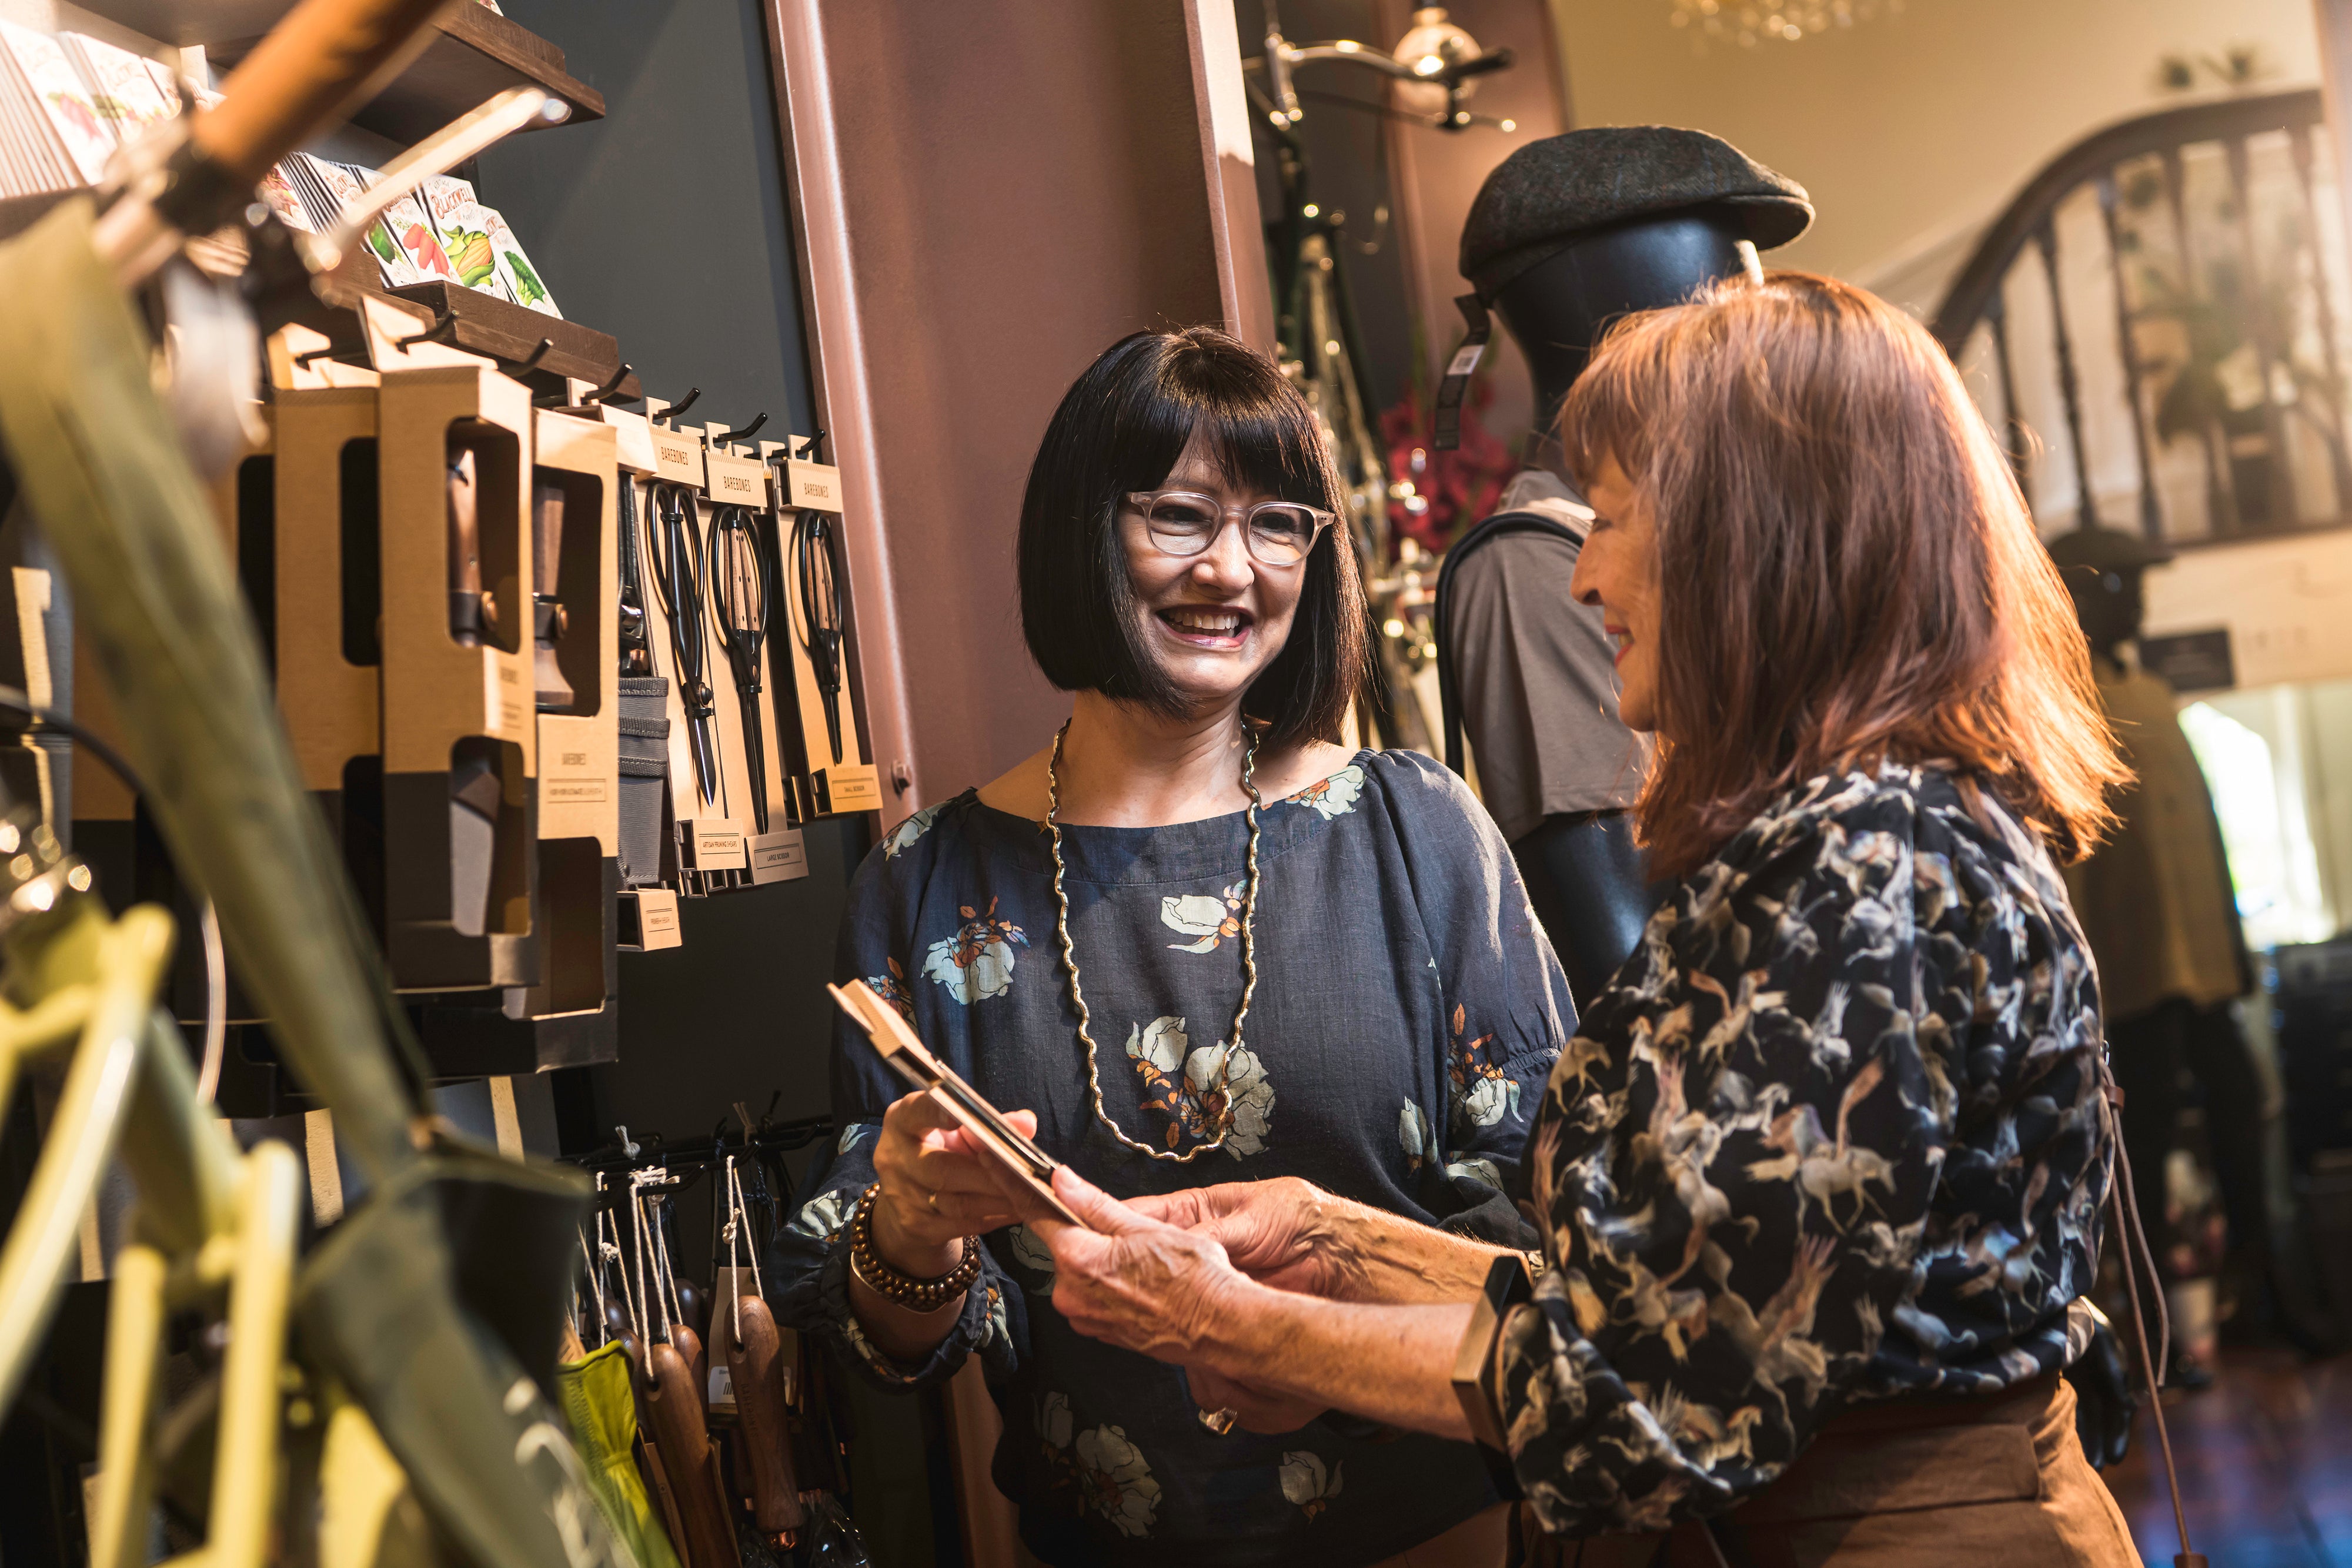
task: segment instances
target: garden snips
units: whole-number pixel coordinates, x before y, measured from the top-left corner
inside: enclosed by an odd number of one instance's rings
[[[793,531],[793,566],[798,603],[795,633],[807,656],[822,704],[833,764],[844,761],[841,708],[842,662],[845,609],[835,555],[835,525],[831,513],[804,507],[797,512]],[[797,455],[805,459],[817,451],[822,432]]]
[[[720,787],[713,693],[709,684],[702,619],[703,540],[694,526],[694,492],[681,485],[657,482],[654,487],[655,516],[646,563],[668,624],[679,697],[688,723],[688,737],[701,801],[718,805]]]
[[[748,508],[725,505],[715,508],[709,527],[707,557],[713,601],[730,664],[740,713],[756,832],[766,835],[770,827],[761,695],[762,691],[761,659],[772,575],[768,550],[758,528],[758,516]]]

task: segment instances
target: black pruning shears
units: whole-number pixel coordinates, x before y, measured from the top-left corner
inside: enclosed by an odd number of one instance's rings
[[[719,760],[713,691],[709,684],[702,595],[702,538],[690,520],[694,505],[692,490],[676,483],[657,482],[654,487],[655,525],[652,528],[647,565],[668,624],[680,700],[688,723],[688,738],[702,802],[719,804]]]
[[[769,810],[761,710],[761,651],[769,612],[769,585],[772,575],[755,515],[744,507],[722,506],[715,508],[709,527],[707,555],[712,596],[730,664],[740,712],[755,828],[761,836],[769,832]]]
[[[835,530],[831,513],[804,507],[797,512],[793,533],[793,565],[799,612],[794,627],[820,694],[833,764],[844,762],[841,707],[844,602],[835,555]],[[824,434],[821,432],[807,442],[796,455],[806,460],[820,451]]]

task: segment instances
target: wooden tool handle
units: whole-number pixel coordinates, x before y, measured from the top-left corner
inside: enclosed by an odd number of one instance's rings
[[[714,1469],[702,1404],[692,1388],[693,1371],[676,1345],[657,1343],[647,1346],[646,1364],[650,1393],[647,1402],[651,1435],[684,1526],[683,1546],[689,1568],[738,1568],[739,1560],[731,1521],[727,1517],[722,1500],[706,1478]]]
[[[670,1342],[688,1366],[697,1397],[697,1406],[703,1414],[707,1422],[709,1405],[709,1360],[702,1338],[683,1322],[672,1325]]]
[[[556,598],[565,517],[566,493],[562,486],[540,482],[535,487],[533,588],[535,594],[546,598]]]
[[[269,167],[343,110],[409,63],[431,41],[430,22],[465,0],[305,0],[258,44],[224,84],[224,102],[199,115],[191,133],[199,150],[245,183],[257,183]]]
[[[749,1462],[755,1518],[763,1533],[799,1530],[805,1519],[790,1453],[791,1434],[785,1394],[781,1336],[767,1303],[756,1295],[744,1295],[733,1309],[740,1313],[741,1337],[739,1341],[724,1315],[714,1322],[714,1330],[725,1350]]]

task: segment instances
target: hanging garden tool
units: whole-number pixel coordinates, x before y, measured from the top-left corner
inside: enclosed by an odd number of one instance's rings
[[[756,832],[764,835],[771,831],[762,712],[762,648],[769,612],[769,587],[773,576],[768,552],[758,529],[758,514],[739,506],[715,507],[709,529],[707,555],[713,599],[731,668],[740,707]]]
[[[834,517],[825,511],[804,507],[796,513],[793,532],[793,564],[798,608],[794,629],[819,690],[833,764],[845,761],[841,716],[842,647],[845,614],[836,560]],[[822,434],[809,441],[799,455],[803,459],[818,453]]]
[[[754,1517],[761,1531],[790,1546],[806,1519],[792,1462],[787,1373],[782,1336],[764,1298],[756,1239],[749,1235],[751,1220],[735,1155],[730,1155],[725,1168],[729,1283],[722,1301],[724,1310],[714,1315],[710,1332],[719,1338],[735,1397],[747,1457]],[[749,1271],[740,1268],[740,1245],[753,1239]],[[743,1288],[747,1271],[752,1287],[748,1295]]]
[[[706,1424],[702,1393],[697,1389],[687,1350],[680,1341],[692,1338],[677,1321],[664,1280],[666,1261],[662,1241],[648,1213],[645,1176],[668,1181],[667,1172],[641,1172],[632,1176],[641,1299],[649,1291],[659,1333],[645,1343],[646,1415],[664,1479],[679,1520],[682,1545],[689,1568],[738,1568],[739,1555]]]
[[[725,812],[721,793],[713,690],[709,684],[708,646],[703,618],[705,562],[701,534],[693,527],[694,492],[675,483],[656,482],[653,497],[655,517],[647,559],[654,589],[667,622],[679,698],[684,707],[700,800]]]

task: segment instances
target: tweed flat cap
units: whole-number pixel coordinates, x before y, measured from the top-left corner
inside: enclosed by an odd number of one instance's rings
[[[1804,232],[1814,211],[1805,189],[1712,135],[1685,128],[1646,126],[1590,128],[1549,137],[1518,149],[1491,172],[1473,204],[1461,238],[1460,270],[1488,298],[1524,271],[1583,235],[1631,220],[1694,208],[1726,208],[1738,216],[1759,250],[1786,244]]]

